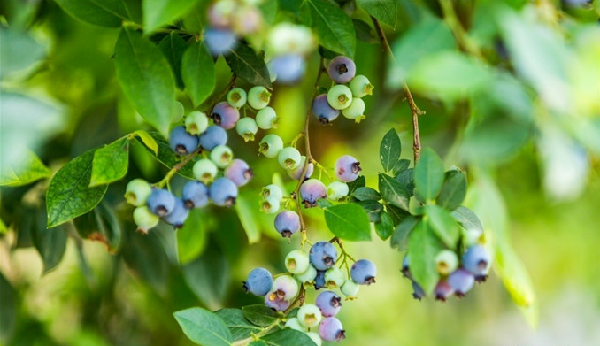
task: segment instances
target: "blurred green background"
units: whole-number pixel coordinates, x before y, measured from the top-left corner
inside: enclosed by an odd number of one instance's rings
[[[358,300],[345,303],[340,315],[348,336],[344,345],[558,345],[579,346],[600,345],[600,144],[600,55],[599,4],[570,7],[558,1],[507,1],[524,28],[532,22],[559,37],[559,48],[568,58],[553,65],[554,51],[520,52],[513,32],[499,20],[492,2],[452,1],[457,15],[497,78],[488,87],[457,97],[432,93],[436,86],[423,83],[413,88],[417,105],[428,113],[420,117],[422,146],[435,148],[447,165],[458,165],[468,173],[470,189],[466,205],[505,224],[514,248],[530,274],[537,296],[537,328],[532,328],[495,275],[464,298],[441,303],[413,300],[410,284],[399,272],[403,255],[375,236],[372,243],[346,243],[353,257],[370,257],[378,266],[377,284],[361,288]],[[254,204],[261,187],[271,182],[274,171],[289,179],[273,160],[256,159],[257,142],[245,143],[230,133],[236,155],[250,162],[257,176],[242,192],[247,212],[241,224],[234,210],[211,208],[193,213],[187,225],[176,233],[167,226],[154,230],[146,237],[137,233],[122,197],[126,181],[139,177],[158,182],[166,171],[140,144],[134,143],[127,178],[111,186],[100,207],[50,234],[46,229],[44,196],[48,181],[0,190],[0,216],[3,222],[0,243],[0,342],[4,345],[191,345],[171,315],[174,311],[197,305],[214,310],[262,301],[244,294],[240,283],[254,266],[263,266],[275,272],[284,272],[283,259],[288,250],[298,247],[298,239],[284,242],[272,228],[272,217],[259,214]],[[91,26],[71,18],[52,1],[5,0],[0,3],[3,95],[17,90],[37,101],[23,100],[14,104],[2,103],[0,156],[21,155],[30,148],[55,172],[69,159],[140,128],[148,128],[122,95],[111,58],[119,30]],[[349,154],[360,159],[369,186],[376,186],[380,138],[393,126],[402,135],[403,157],[412,158],[412,129],[409,107],[391,81],[386,55],[377,42],[359,41],[355,58],[359,73],[367,75],[375,85],[375,96],[367,98],[367,119],[358,125],[340,118],[332,127],[311,123],[312,156],[329,168],[339,155]],[[317,52],[309,57],[305,82],[295,87],[275,86],[272,104],[282,121],[276,132],[289,142],[301,129],[319,59]],[[445,17],[437,1],[398,1],[398,27],[383,27],[390,41],[398,45],[426,16]],[[541,83],[547,87],[564,82],[573,104],[568,111],[556,112]],[[319,210],[309,211],[309,240],[331,239]],[[11,56],[45,57],[35,68],[12,74]],[[544,70],[533,77],[522,70],[535,65],[565,69],[564,80],[539,80],[539,76],[555,76],[556,71]],[[229,80],[229,69],[221,57],[217,63],[219,91]],[[453,73],[438,76],[452,90],[463,88]],[[515,76],[516,84],[497,84],[503,73]],[[192,108],[189,99],[179,90],[178,98],[189,112]],[[257,224],[260,235],[241,226],[249,221]],[[353,17],[369,21],[365,13],[356,12]],[[175,191],[185,181],[179,176],[174,184]],[[529,41],[534,50],[549,47]],[[572,64],[584,68],[580,79]],[[486,230],[495,228],[482,216]],[[499,91],[496,105],[489,95]],[[522,113],[526,120],[510,123]],[[540,37],[523,34],[523,40]]]

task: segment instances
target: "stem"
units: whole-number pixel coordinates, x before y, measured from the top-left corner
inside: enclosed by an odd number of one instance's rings
[[[412,94],[406,82],[407,81],[403,81],[403,89],[406,99],[409,104],[411,111],[412,116],[413,134],[413,144],[414,164],[416,165],[420,155],[421,147],[419,131],[418,116],[426,113],[423,111],[421,111],[414,101]],[[379,37],[384,50],[387,52],[391,60],[395,63],[395,58],[391,49],[388,41],[378,20],[371,16],[372,21],[376,31]]]
[[[444,20],[451,30],[461,47],[463,47],[467,52],[476,57],[480,59],[483,59],[481,52],[476,42],[472,40],[463,27],[460,22],[455,12],[451,1],[445,0],[439,0],[440,5],[444,16]]]
[[[253,334],[249,337],[232,343],[231,345],[234,346],[239,346],[246,345],[252,342],[257,340],[262,336],[263,336],[268,333],[271,329],[280,324],[281,320],[280,319],[276,319],[273,323],[268,326],[263,328],[259,333]]]

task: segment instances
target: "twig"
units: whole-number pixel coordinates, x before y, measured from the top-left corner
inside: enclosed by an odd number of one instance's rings
[[[440,5],[444,16],[444,20],[448,26],[451,30],[454,36],[460,45],[462,47],[470,54],[478,58],[479,59],[483,60],[483,57],[479,48],[476,42],[472,40],[463,27],[460,22],[455,12],[451,1],[443,0],[439,0]]]

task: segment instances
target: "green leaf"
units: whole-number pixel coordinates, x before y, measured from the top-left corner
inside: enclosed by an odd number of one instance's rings
[[[397,134],[395,128],[391,128],[386,134],[383,138],[380,145],[380,158],[382,166],[385,172],[389,172],[395,167],[398,162],[400,158],[401,152],[401,143],[400,139]]]
[[[15,289],[13,288],[11,284],[6,278],[0,270],[0,292],[3,292],[0,296],[0,342],[3,344],[8,344],[14,333],[17,323],[17,304],[18,300]]]
[[[422,154],[414,169],[414,183],[419,194],[425,199],[429,201],[434,199],[441,189],[444,177],[444,169],[442,161],[432,149],[426,148]]]
[[[272,87],[272,85],[269,73],[265,64],[264,58],[260,57],[254,50],[247,45],[243,44],[238,44],[235,50],[230,51],[226,58],[227,63],[230,67],[232,72],[238,77],[248,82],[253,85],[263,86],[268,88]]]
[[[367,241],[371,240],[371,232],[369,220],[363,208],[355,204],[338,204],[324,210],[325,220],[328,227],[333,234],[346,241]]]
[[[379,222],[381,218],[380,217],[381,212],[383,211],[383,207],[379,202],[375,201],[367,200],[368,201],[363,201],[356,203],[363,208],[363,209],[367,214],[368,220],[371,222]]]
[[[104,27],[119,27],[124,20],[130,19],[126,5],[123,0],[54,0],[65,12],[80,20],[93,25]]]
[[[260,332],[262,328],[251,324],[244,316],[242,310],[229,308],[225,308],[215,312],[216,315],[223,320],[226,325],[231,333],[233,342],[241,340],[248,338],[253,334]]]
[[[501,277],[507,290],[516,304],[523,307],[529,307],[534,305],[536,300],[534,288],[526,268],[514,251],[508,242],[503,242],[496,245],[495,260],[495,268]]]
[[[15,30],[2,26],[0,29],[0,41],[2,44],[0,47],[0,78],[4,79],[6,76],[17,75],[29,69],[40,61],[46,54],[46,46],[38,42],[29,34]]]
[[[90,188],[110,183],[121,179],[126,175],[128,167],[128,159],[129,139],[124,137],[95,151],[92,168],[92,172],[89,185]]]
[[[172,32],[163,38],[158,45],[164,55],[167,59],[172,69],[176,82],[177,86],[181,88],[184,86],[182,78],[182,58],[184,54],[188,48],[188,45],[180,36],[174,32]]]
[[[359,188],[367,186],[366,185],[365,175],[360,175],[355,181],[347,183],[347,184],[349,188],[349,196],[352,196],[355,191]]]
[[[459,238],[459,231],[458,222],[452,216],[449,211],[446,210],[437,205],[425,205],[425,212],[427,216],[427,221],[438,237],[448,248],[455,249]]]
[[[144,26],[144,32],[148,33],[159,27],[172,22],[186,13],[199,0],[153,0],[151,1],[143,1],[142,4],[143,22]]]
[[[177,231],[177,244],[179,263],[183,265],[187,264],[198,257],[203,251],[205,247],[205,226],[203,220],[203,212],[199,209],[191,209],[188,216],[182,228]]]
[[[213,60],[209,51],[202,42],[196,42],[184,53],[181,65],[183,81],[195,106],[200,105],[212,92],[215,86],[216,79],[215,74],[215,68]]]
[[[0,234],[6,234],[8,229],[5,224],[3,220],[1,218],[0,221]]]
[[[242,308],[243,314],[244,317],[253,324],[260,327],[266,327],[271,325],[278,319],[272,310],[263,304],[256,304],[252,305],[247,305]]]
[[[19,168],[13,170],[10,166],[1,168],[0,175],[0,186],[18,187],[49,177],[51,173],[50,169],[44,165],[40,159],[36,156],[34,152],[30,151],[26,153],[26,157],[22,161]]]
[[[395,229],[393,234],[390,240],[390,245],[392,248],[396,248],[401,251],[407,250],[408,246],[411,232],[420,220],[416,218],[411,216],[402,220]]]
[[[34,244],[42,260],[43,269],[42,273],[45,274],[55,269],[62,259],[65,253],[67,236],[65,230],[61,227],[51,229],[47,229],[45,225],[45,215],[42,215],[35,228],[35,233]]]
[[[441,189],[440,193],[436,200],[436,203],[447,210],[452,211],[459,207],[463,202],[465,198],[466,192],[466,178],[464,173],[460,172],[449,172],[448,176],[444,182]]]
[[[154,141],[157,145],[158,149],[158,153],[156,156],[157,160],[166,166],[166,167],[171,168],[179,163],[180,163],[181,158],[174,153],[169,144],[163,136],[154,132],[149,134]],[[179,174],[190,179],[195,179],[195,175],[193,173],[193,166],[196,160],[191,160],[187,164],[180,169],[178,173]],[[150,152],[155,152],[146,145],[145,146]]]
[[[483,232],[483,227],[481,222],[474,212],[467,208],[463,206],[459,206],[456,210],[451,212],[451,214],[464,228],[468,229],[472,228],[477,229]]]
[[[389,214],[393,221],[395,225],[399,224],[402,220],[411,215],[411,213],[410,212],[390,204],[387,204],[385,207],[388,214]]]
[[[352,19],[353,24],[355,29],[358,40],[369,43],[379,43],[378,39],[375,35],[371,26],[364,21],[359,19]]]
[[[115,47],[115,61],[118,79],[125,95],[141,116],[150,124],[159,130],[165,137],[175,116],[175,90],[173,74],[168,62],[158,47],[146,39],[138,32],[130,28],[122,28]]]
[[[216,243],[209,243],[201,257],[198,258],[182,267],[183,275],[188,285],[204,305],[211,309],[216,309],[221,306],[227,292],[227,285],[228,269],[227,260],[223,251]]]
[[[159,227],[152,230],[148,235],[144,235],[139,232],[123,232],[124,242],[127,245],[122,247],[119,253],[123,258],[126,264],[131,271],[160,294],[166,294],[170,263],[165,250],[165,246],[161,239],[167,233],[172,235],[174,230]],[[132,230],[136,227],[131,223],[128,229]]]
[[[410,256],[411,264],[411,273],[413,277],[425,291],[428,296],[432,293],[439,278],[439,275],[435,268],[435,257],[442,248],[435,235],[433,230],[429,225],[426,219],[422,219],[417,224],[410,234],[410,241],[408,247],[408,252]]]
[[[138,136],[144,145],[151,151],[156,155],[158,155],[158,144],[157,142],[150,134],[143,130],[138,130],[134,132],[134,135]]]
[[[48,227],[52,228],[60,225],[93,209],[102,199],[109,185],[105,185],[93,188],[88,188],[89,182],[91,178],[94,150],[90,150],[69,162],[59,170],[50,182],[46,197],[48,217]]]
[[[276,332],[263,336],[259,339],[265,342],[269,346],[315,346],[315,344],[309,336],[302,332],[290,328],[286,328]]]
[[[396,175],[395,179],[399,182],[411,193],[414,189],[414,170],[413,168],[409,168],[405,170],[400,172]]]
[[[409,210],[410,192],[399,182],[393,178],[386,174],[380,173],[379,176],[379,189],[384,200],[388,203],[401,208],[405,210]]]
[[[262,341],[258,340],[260,341],[254,341],[248,344],[248,346],[268,346],[268,344],[266,342]]]
[[[251,244],[259,241],[261,234],[259,225],[259,221],[256,216],[257,212],[257,205],[254,199],[244,194],[241,194],[236,197],[235,210],[241,223],[244,230],[248,238],[248,242]]]
[[[360,201],[363,201],[368,200],[377,201],[381,199],[381,196],[378,191],[372,188],[364,187],[360,187],[362,188],[357,188],[351,195]]]
[[[271,26],[274,24],[277,15],[279,10],[279,1],[264,1],[258,5],[258,7],[261,12],[263,16],[264,21]]]
[[[353,58],[356,45],[356,33],[352,21],[349,16],[345,13],[336,5],[324,0],[308,0],[307,3],[311,5],[312,20],[313,24],[317,29],[319,37],[319,43],[327,49],[338,52],[348,57]]]
[[[393,28],[397,27],[396,26],[397,12],[397,0],[357,0],[357,3],[370,15]]]
[[[411,161],[407,159],[400,159],[393,168],[392,170],[392,174],[395,175],[396,175],[407,170],[410,165]],[[406,187],[406,184],[402,184],[405,185]],[[398,180],[400,179],[395,179]]]
[[[233,339],[231,334],[224,321],[219,318],[216,314],[198,307],[187,309],[186,310],[178,311],[173,314],[183,331],[190,340],[198,344],[208,346],[230,346]]]
[[[121,225],[117,215],[112,206],[105,202],[98,205],[94,211],[95,220],[98,230],[103,237],[103,240],[107,245],[109,252],[114,253],[119,249],[121,238]]]
[[[386,212],[382,212],[381,215],[381,221],[374,224],[376,234],[384,241],[388,239],[392,234],[394,230],[394,226],[392,218]]]

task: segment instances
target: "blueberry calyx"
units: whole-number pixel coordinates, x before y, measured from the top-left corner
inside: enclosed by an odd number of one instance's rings
[[[352,173],[357,173],[361,171],[362,171],[362,167],[360,167],[360,162],[356,162],[351,164],[351,169]]]
[[[347,73],[348,71],[348,69],[346,65],[344,64],[340,64],[339,66],[338,64],[337,70],[339,74]]]
[[[221,117],[219,113],[214,112],[214,113],[211,114],[211,117],[216,125],[220,125],[221,123]]]
[[[345,330],[341,329],[343,330],[340,330],[336,333],[335,338],[336,341],[339,342],[345,339],[346,337]]]

